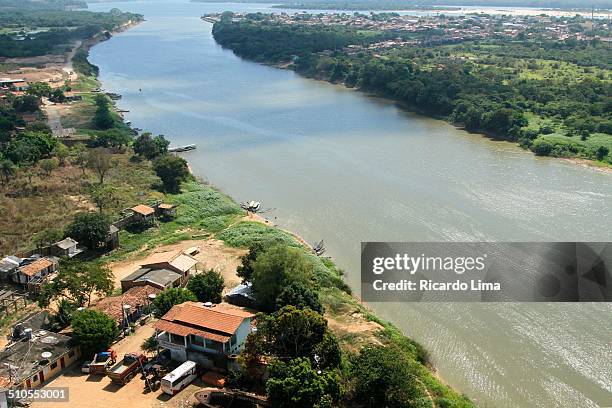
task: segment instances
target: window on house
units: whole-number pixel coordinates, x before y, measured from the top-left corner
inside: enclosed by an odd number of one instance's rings
[[[70,350],[72,351],[69,351],[68,356],[68,358],[73,358],[75,354],[74,351]]]
[[[57,361],[53,363],[52,363],[50,368],[51,368],[52,371],[54,369],[57,368],[58,364]]]
[[[192,335],[191,342],[194,345],[202,347],[205,347],[205,342],[203,338],[199,336]]]

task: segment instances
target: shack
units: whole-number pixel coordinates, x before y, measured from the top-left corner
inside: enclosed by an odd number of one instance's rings
[[[53,244],[51,250],[54,255],[60,257],[67,257],[71,258],[80,253],[84,250],[78,247],[78,242],[70,237],[66,238]]]
[[[108,297],[101,300],[92,308],[103,312],[114,318],[120,328],[125,329],[132,324],[137,322],[147,311],[150,305],[150,295],[156,295],[162,290],[149,284],[141,286],[133,287],[124,292],[123,295]]]
[[[183,275],[167,269],[161,269],[141,268],[127,276],[121,280],[122,291],[126,292],[132,288],[140,286],[151,286],[163,290],[168,288],[181,286],[183,279]]]
[[[151,207],[146,205],[141,204],[131,208],[131,210],[133,213],[133,220],[137,222],[144,223],[148,223],[154,221],[155,217],[155,209]]]
[[[12,279],[13,276],[17,271],[23,259],[13,256],[8,256],[0,260],[0,280]]]
[[[52,257],[44,257],[42,258],[25,260],[13,276],[13,281],[16,283],[28,286],[35,283],[41,283],[48,280],[49,276],[56,271],[59,263],[57,259]]]

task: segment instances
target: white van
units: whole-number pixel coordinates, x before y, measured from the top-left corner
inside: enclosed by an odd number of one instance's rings
[[[162,391],[170,395],[175,395],[194,380],[197,376],[197,367],[195,362],[188,360],[170,373],[165,376],[161,381],[161,387]]]

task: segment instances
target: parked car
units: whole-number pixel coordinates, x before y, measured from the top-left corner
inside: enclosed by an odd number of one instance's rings
[[[91,361],[85,361],[81,367],[81,372],[86,374],[90,374],[90,371]]]

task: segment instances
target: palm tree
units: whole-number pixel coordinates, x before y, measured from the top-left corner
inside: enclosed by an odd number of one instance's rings
[[[14,175],[16,171],[16,167],[11,160],[5,159],[0,159],[0,173],[3,177],[5,182],[7,183],[11,180],[9,179]]]

